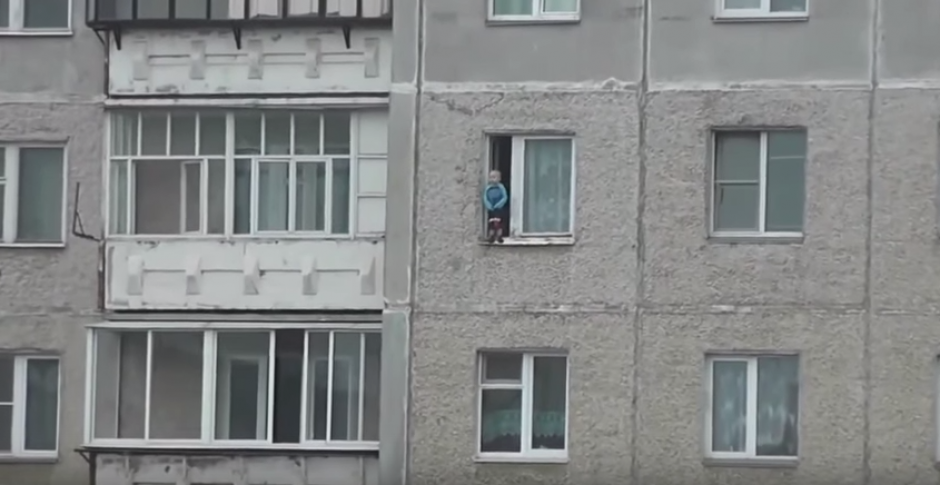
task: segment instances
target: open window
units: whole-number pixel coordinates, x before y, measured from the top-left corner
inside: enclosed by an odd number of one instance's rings
[[[530,136],[492,135],[489,140],[489,163],[486,174],[494,170],[500,171],[501,181],[509,195],[509,203],[496,213],[501,218],[504,229],[508,229],[508,237],[517,239],[538,238],[569,237],[573,235],[575,188],[574,138],[562,136]]]

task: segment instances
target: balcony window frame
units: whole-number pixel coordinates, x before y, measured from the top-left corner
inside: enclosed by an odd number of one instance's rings
[[[29,27],[25,26],[26,4],[29,0],[8,0],[8,25],[5,27],[0,27],[0,37],[7,36],[46,37],[72,36],[73,32],[73,22],[74,6],[75,0],[68,0],[67,5],[67,19],[65,27],[41,28]]]
[[[64,143],[40,142],[24,142],[20,143],[0,143],[0,169],[0,186],[3,199],[0,204],[0,223],[2,227],[0,231],[0,247],[19,248],[65,248],[67,240],[68,200],[68,175],[69,171],[68,154],[68,145]],[[62,177],[60,219],[60,235],[58,241],[27,241],[18,239],[18,223],[20,199],[20,180],[21,152],[25,149],[57,149],[62,151],[61,167]]]
[[[371,198],[375,194],[359,191],[359,165],[370,160],[387,160],[387,154],[381,155],[359,152],[359,108],[328,108],[306,109],[264,108],[245,110],[226,108],[167,108],[118,109],[110,112],[107,117],[107,153],[104,170],[105,186],[105,232],[108,239],[118,240],[191,239],[224,239],[247,240],[283,239],[346,240],[374,236],[379,233],[358,230],[359,200]],[[201,222],[199,231],[184,231],[184,219],[180,217],[180,231],[176,234],[134,234],[136,198],[134,191],[137,163],[155,160],[184,164],[201,160]],[[290,154],[282,154],[241,154],[235,152],[235,114],[245,111],[262,114],[271,113],[291,116]],[[259,168],[262,163],[286,162],[290,164],[287,230],[258,230]],[[296,166],[300,163],[326,163],[324,226],[322,230],[296,230]],[[208,232],[209,163],[217,160],[224,161],[224,230],[220,233]],[[338,160],[347,160],[349,173],[347,231],[343,233],[332,233],[332,196],[334,168]],[[235,178],[237,162],[249,159],[251,173],[249,231],[245,233],[235,233]],[[320,116],[320,154],[295,154],[295,125],[292,114],[317,112]],[[349,115],[349,152],[342,154],[328,154],[325,148],[325,115],[331,111],[339,111]],[[192,113],[196,115],[195,155],[171,155],[172,120],[175,115]],[[161,114],[167,116],[166,155],[143,155],[143,116],[149,113]],[[225,116],[225,154],[200,154],[200,133],[201,117],[208,114]],[[137,114],[133,144],[134,154],[114,154],[115,116]],[[117,206],[122,202],[116,199],[115,168],[117,162],[125,163],[125,198],[123,210]],[[122,213],[126,219],[123,231],[115,231],[114,215]],[[181,198],[185,198],[185,170],[180,170]],[[261,145],[265,144],[265,116],[261,116]],[[184,210],[181,199],[180,211]]]
[[[366,340],[366,334],[381,335],[381,323],[320,323],[298,324],[221,322],[203,323],[181,322],[124,322],[88,325],[86,335],[86,367],[85,394],[84,439],[86,446],[105,448],[194,449],[279,449],[321,451],[378,451],[380,441],[362,439],[364,425]],[[177,439],[149,438],[151,397],[150,382],[153,365],[153,334],[160,332],[190,332],[203,334],[201,413],[200,439]],[[231,332],[270,333],[267,359],[265,439],[216,439],[217,420],[218,366],[218,334]],[[146,380],[144,410],[144,438],[95,438],[96,391],[98,367],[98,341],[96,332],[147,332]],[[299,443],[274,443],[274,383],[275,331],[288,329],[304,330],[304,340]],[[359,440],[341,440],[333,438],[331,433],[334,359],[345,360],[334,352],[335,335],[343,333],[358,333],[360,337],[359,357],[358,430]],[[309,420],[311,400],[310,391],[310,334],[329,332],[328,399],[326,422],[326,440],[307,439],[308,429],[312,429]],[[120,397],[120,379],[116,386]],[[116,412],[112,419],[118,420],[119,416]]]
[[[715,20],[804,20],[809,18],[810,4],[811,0],[805,0],[805,9],[802,11],[771,11],[770,7],[772,0],[761,0],[761,7],[754,9],[742,9],[726,8],[726,4],[727,0],[715,0]]]

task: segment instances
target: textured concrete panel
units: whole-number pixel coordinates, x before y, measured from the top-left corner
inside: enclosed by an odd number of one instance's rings
[[[632,395],[633,330],[630,318],[622,314],[597,314],[540,315],[506,313],[497,315],[416,314],[413,333],[411,440],[412,453],[410,485],[485,483],[494,485],[530,483],[559,484],[627,483],[630,476],[630,410]],[[570,383],[569,394],[569,463],[556,465],[479,464],[474,462],[477,428],[476,379],[477,351],[488,348],[568,349]]]
[[[741,485],[759,483],[770,485],[829,484],[862,484],[864,426],[863,319],[859,314],[813,313],[785,311],[736,314],[643,315],[639,370],[638,438],[637,447],[641,483],[670,485],[695,484]],[[711,468],[703,466],[704,401],[704,358],[708,351],[795,351],[799,353],[801,370],[799,441],[799,466],[794,469]]]
[[[652,81],[686,82],[692,80],[699,81],[816,80],[867,81],[870,67],[871,2],[854,0],[809,0],[809,22],[753,22],[715,23],[712,18],[716,12],[715,1],[656,0],[651,2],[651,20],[650,77]]]
[[[936,117],[940,107],[940,91],[914,90],[893,90],[877,92],[875,127],[873,179],[873,246],[872,250],[873,304],[878,307],[940,311],[940,253],[938,221],[938,180],[940,128]]]
[[[448,82],[599,81],[611,78],[627,81],[639,81],[642,55],[642,0],[623,0],[613,1],[581,0],[581,19],[579,23],[555,24],[496,25],[487,23],[487,1],[445,0],[426,0],[425,38],[426,80]]]
[[[97,278],[98,248],[96,242],[75,238],[68,229],[67,246],[63,249],[0,248],[0,315],[19,314],[69,314],[93,312],[97,305]],[[59,103],[25,104],[0,104],[0,142],[67,142],[68,172],[68,222],[70,226],[76,183],[81,183],[81,198],[79,208],[86,231],[98,236],[102,229],[101,215],[103,115],[100,105]]]
[[[650,95],[648,110],[646,205],[646,299],[656,304],[859,304],[863,298],[866,229],[868,96],[866,91],[766,90],[758,91],[659,92]],[[721,244],[707,240],[708,210],[707,189],[712,127],[802,126],[808,128],[808,155],[806,171],[805,240],[799,244]]]
[[[635,95],[627,90],[590,93],[520,93],[426,94],[421,103],[421,161],[419,165],[418,236],[419,258],[417,298],[419,306],[515,305],[626,305],[634,296],[637,157],[637,114]],[[563,130],[576,133],[576,174],[575,245],[563,247],[489,247],[481,245],[483,220],[481,195],[486,171],[487,131],[527,131],[532,130]]]

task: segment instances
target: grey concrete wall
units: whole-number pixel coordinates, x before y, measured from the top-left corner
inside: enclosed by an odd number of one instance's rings
[[[83,440],[85,337],[83,325],[97,321],[97,245],[93,242],[69,236],[65,249],[0,248],[0,349],[13,352],[32,349],[61,355],[61,404],[58,460],[53,463],[0,463],[0,484],[28,483],[56,485],[87,484],[88,466],[74,450]],[[104,84],[104,48],[91,30],[84,27],[84,0],[75,0],[73,7],[73,35],[66,37],[0,37],[0,142],[31,142],[42,141],[67,143],[68,169],[68,214],[72,213],[76,182],[82,185],[79,207],[86,229],[97,235],[101,229],[102,113],[101,100]]]

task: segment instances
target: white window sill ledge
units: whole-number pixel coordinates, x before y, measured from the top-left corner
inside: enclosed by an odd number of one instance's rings
[[[491,17],[486,20],[486,25],[495,27],[502,26],[546,25],[572,24],[576,24],[580,23],[580,15],[573,15],[571,16],[547,17]]]
[[[56,463],[60,460],[56,454],[49,455],[0,455],[0,463],[5,464],[27,463],[30,464],[52,464]]]
[[[795,457],[777,458],[756,457],[728,458],[712,458],[708,457],[703,459],[703,465],[707,467],[751,468],[796,468],[799,464],[799,458]]]
[[[149,452],[162,454],[173,453],[188,453],[192,452],[204,454],[218,453],[222,454],[245,453],[273,453],[277,454],[292,453],[353,453],[374,454],[379,452],[379,444],[374,444],[343,446],[331,446],[327,447],[315,445],[254,445],[250,444],[236,445],[202,444],[197,445],[189,444],[143,444],[136,442],[124,444],[108,442],[110,443],[91,443],[83,445],[82,448],[100,451],[106,451],[125,452],[129,450],[145,454]]]
[[[0,30],[0,37],[68,37],[73,36],[74,32],[70,30],[52,31],[26,30],[12,31]]]
[[[479,454],[474,457],[474,463],[485,464],[568,464],[568,457],[546,457],[521,455],[515,456],[489,456]]]
[[[67,245],[64,243],[0,243],[0,249],[64,249]]]
[[[575,239],[572,235],[565,237],[548,237],[514,238],[504,238],[503,242],[494,242],[492,243],[487,240],[481,240],[480,244],[484,246],[495,247],[505,246],[508,247],[516,247],[533,246],[537,247],[554,246],[573,246],[575,243]]]
[[[809,14],[803,14],[781,15],[771,15],[763,16],[759,15],[749,16],[738,16],[718,15],[712,16],[712,21],[716,23],[750,23],[773,22],[805,22],[809,21]]]

